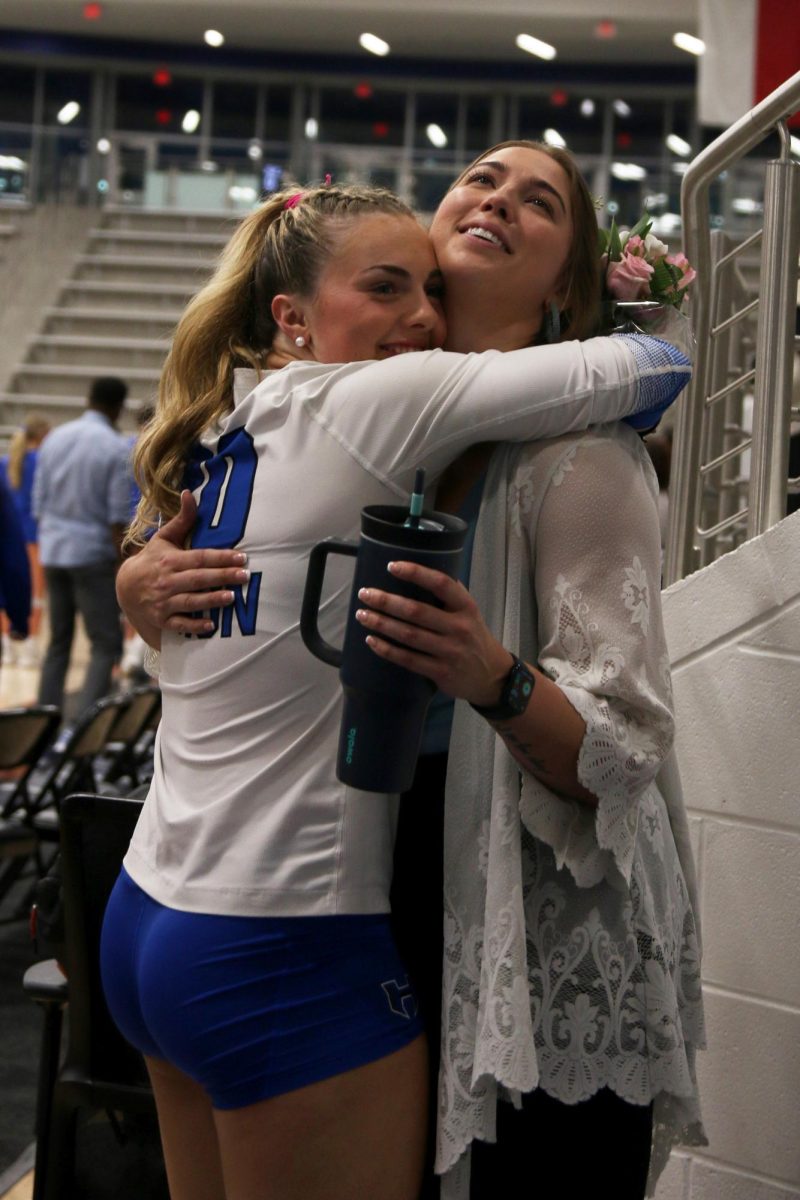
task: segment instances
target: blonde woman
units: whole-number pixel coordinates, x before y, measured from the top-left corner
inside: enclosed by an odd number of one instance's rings
[[[229,608],[216,608],[192,626],[196,640],[168,632],[162,640],[161,682],[164,704],[154,782],[107,913],[103,939],[103,975],[110,1006],[123,1032],[145,1053],[156,1095],[173,1200],[342,1200],[353,1196],[414,1200],[419,1186],[425,1127],[426,1054],[414,999],[387,924],[395,799],[347,790],[333,772],[340,703],[336,674],[310,658],[299,637],[298,622],[308,549],[327,534],[354,536],[363,504],[406,500],[418,464],[435,479],[460,450],[479,438],[540,437],[639,405],[645,378],[655,384],[662,400],[675,395],[687,373],[686,359],[666,348],[649,347],[662,358],[645,365],[639,341],[605,339],[474,356],[439,351],[445,332],[439,271],[427,235],[401,201],[377,189],[329,187],[276,196],[240,225],[211,283],[193,301],[179,325],[161,384],[158,410],[136,453],[143,499],[131,536],[140,540],[159,517],[176,514],[181,486],[195,489],[199,500],[192,553],[211,561],[226,546],[245,554]],[[332,637],[342,633],[349,589],[346,570],[333,584],[326,611]],[[167,543],[159,533],[122,573],[135,581]],[[532,293],[524,266],[508,283]],[[542,303],[560,271],[540,284]]]

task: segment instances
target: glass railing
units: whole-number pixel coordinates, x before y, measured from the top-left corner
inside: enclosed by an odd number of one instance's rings
[[[265,194],[281,186],[284,179],[321,180],[328,174],[338,181],[375,183],[393,189],[423,214],[433,212],[451,181],[468,162],[451,151],[408,150],[402,147],[350,145],[301,140],[297,143],[226,140],[203,141],[189,136],[114,133],[92,145],[85,132],[48,128],[41,129],[0,123],[0,201],[4,206],[22,202],[34,204],[46,200],[92,205],[110,203],[146,208],[247,212]],[[613,215],[621,226],[633,224],[644,210],[653,214],[655,233],[668,238],[680,232],[680,189],[685,163],[645,157],[626,163],[614,162],[600,155],[577,155],[578,163],[598,200],[599,220],[606,225]],[[760,226],[763,203],[763,162],[743,160],[711,185],[710,206],[712,226],[743,237]]]

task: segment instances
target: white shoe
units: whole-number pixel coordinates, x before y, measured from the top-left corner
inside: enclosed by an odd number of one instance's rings
[[[12,639],[9,634],[2,634],[2,663],[6,666],[16,666],[18,659],[18,647],[22,644],[16,640]]]
[[[41,661],[40,651],[37,640],[33,637],[29,637],[24,641],[17,643],[17,665],[23,668],[32,669],[39,668]]]

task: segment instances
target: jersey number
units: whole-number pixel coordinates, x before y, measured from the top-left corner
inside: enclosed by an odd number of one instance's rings
[[[198,514],[191,541],[193,548],[225,549],[235,547],[243,537],[251,503],[257,465],[257,457],[252,436],[246,429],[240,428],[220,437],[215,455],[208,452],[192,465],[195,470],[199,467],[203,482],[198,504]]]

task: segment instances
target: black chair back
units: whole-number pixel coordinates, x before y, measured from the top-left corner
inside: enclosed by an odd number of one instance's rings
[[[0,796],[2,800],[1,817],[9,817],[17,808],[24,808],[27,795],[27,779],[38,763],[43,753],[54,739],[61,720],[60,710],[54,706],[30,706],[0,710],[0,771],[17,773],[15,778],[7,781]]]
[[[105,747],[114,724],[127,702],[126,698],[106,697],[98,701],[83,713],[73,728],[65,744],[56,755],[35,791],[31,787],[29,804],[31,815],[35,817],[46,809],[58,809],[63,798],[73,792],[94,790],[96,786],[94,761]],[[53,836],[57,826],[52,822],[36,826],[42,837]]]
[[[98,1085],[105,1081],[147,1086],[147,1076],[141,1056],[121,1037],[107,1010],[100,977],[99,950],[103,914],[142,807],[142,802],[123,797],[76,794],[63,799],[60,812],[60,840],[66,935],[66,964],[70,998],[69,1036],[65,1067]]]

